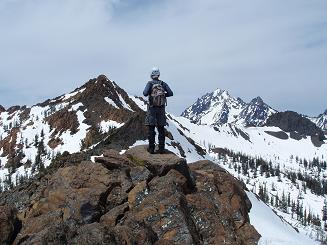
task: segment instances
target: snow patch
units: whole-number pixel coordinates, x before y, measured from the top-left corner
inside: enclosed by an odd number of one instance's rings
[[[249,214],[251,223],[262,236],[259,242],[259,245],[297,245],[302,244],[311,245],[320,244],[309,239],[305,236],[299,233],[292,227],[280,219],[266,204],[261,201],[251,192],[246,192],[252,204],[251,210]]]
[[[119,99],[121,102],[124,108],[129,109],[127,110],[133,111],[131,108],[126,102],[120,94],[118,94],[119,98]]]
[[[136,103],[138,107],[144,111],[147,111],[147,106],[145,102],[138,98],[134,96],[129,95],[130,98]]]
[[[79,90],[78,90],[75,92],[70,93],[63,96],[62,96],[61,100],[67,100],[71,98],[72,97],[73,97],[79,93],[83,93],[84,92],[86,88],[84,88]]]
[[[105,101],[117,109],[119,109],[119,108],[113,100],[108,97],[103,98],[105,99]]]
[[[125,123],[119,123],[115,121],[111,120],[105,121],[104,120],[100,122],[99,126],[100,130],[102,133],[106,133],[110,131],[111,129],[118,128],[122,127],[124,124]]]

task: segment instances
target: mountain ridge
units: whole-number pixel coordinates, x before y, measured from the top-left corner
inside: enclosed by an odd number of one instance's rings
[[[250,126],[250,125],[257,126],[263,125],[268,117],[276,111],[263,102],[262,98],[259,96],[253,99],[249,103],[245,103],[241,98],[233,98],[226,90],[216,89],[215,91],[208,93],[197,99],[195,103],[187,108],[181,115],[198,124],[219,125],[230,123],[240,124]]]
[[[251,126],[263,126],[269,117],[278,112],[263,101],[263,100],[259,95],[248,103],[244,102],[241,98],[237,97],[237,98],[231,96],[228,91],[224,90],[218,88],[212,92],[207,93],[199,98],[191,105],[184,110],[181,114],[181,116],[185,117],[197,124],[205,124],[215,126],[224,125],[222,124],[230,123],[238,125]],[[318,127],[327,132],[327,109],[325,112],[315,117],[303,116],[315,123]]]

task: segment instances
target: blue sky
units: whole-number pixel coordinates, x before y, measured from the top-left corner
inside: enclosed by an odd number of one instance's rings
[[[168,110],[178,115],[200,96],[217,88],[227,89],[234,97],[238,96],[247,101],[259,95],[270,105],[277,110],[294,110],[307,115],[317,115],[327,109],[327,0],[248,0],[187,0],[142,1],[130,0],[0,0],[0,104],[6,107],[13,105],[31,105],[70,91],[99,74],[105,74],[131,94],[141,95],[152,66],[160,66],[163,81],[167,81],[176,94],[169,102]]]

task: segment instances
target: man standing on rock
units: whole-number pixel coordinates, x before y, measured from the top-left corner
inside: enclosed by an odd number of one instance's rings
[[[149,143],[148,152],[154,155],[155,145],[155,127],[157,127],[158,133],[158,138],[159,144],[158,153],[163,154],[165,151],[165,131],[164,127],[166,123],[165,107],[167,103],[166,97],[173,96],[173,92],[165,82],[159,80],[160,72],[158,68],[154,67],[151,73],[151,79],[153,80],[148,82],[143,92],[143,96],[149,96],[149,103],[147,109],[147,113],[145,123],[148,127],[148,137]]]

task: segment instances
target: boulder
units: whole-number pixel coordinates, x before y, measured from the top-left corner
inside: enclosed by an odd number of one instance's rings
[[[250,223],[248,213],[251,208],[251,203],[244,191],[244,186],[236,179],[216,164],[209,161],[201,161],[190,164],[190,168],[194,172],[196,179],[197,192],[187,195],[187,201],[191,211],[191,215],[194,219],[194,223],[198,232],[203,242],[210,244],[223,244],[224,242],[228,244],[256,244],[260,237],[259,233],[255,229]]]
[[[25,211],[25,219],[23,222],[23,228],[17,242],[25,237],[31,237],[31,234],[37,234],[41,240],[48,236],[45,231],[52,227],[61,226],[65,222],[69,225],[74,224],[70,229],[75,228],[75,223],[81,225],[88,224],[99,221],[100,217],[108,210],[123,203],[127,200],[127,196],[126,191],[130,189],[132,184],[124,171],[115,170],[111,172],[99,163],[84,161],[79,164],[80,165],[61,168],[48,180],[48,184],[37,201],[33,204],[29,210]]]
[[[195,186],[194,179],[188,168],[186,160],[177,156],[171,152],[167,151],[166,150],[166,154],[151,154],[147,152],[147,145],[141,145],[132,148],[125,152],[125,155],[133,162],[137,165],[146,167],[150,172],[157,176],[161,176],[165,175],[172,169],[174,169],[181,173],[187,180],[187,183],[190,189],[194,189]]]

